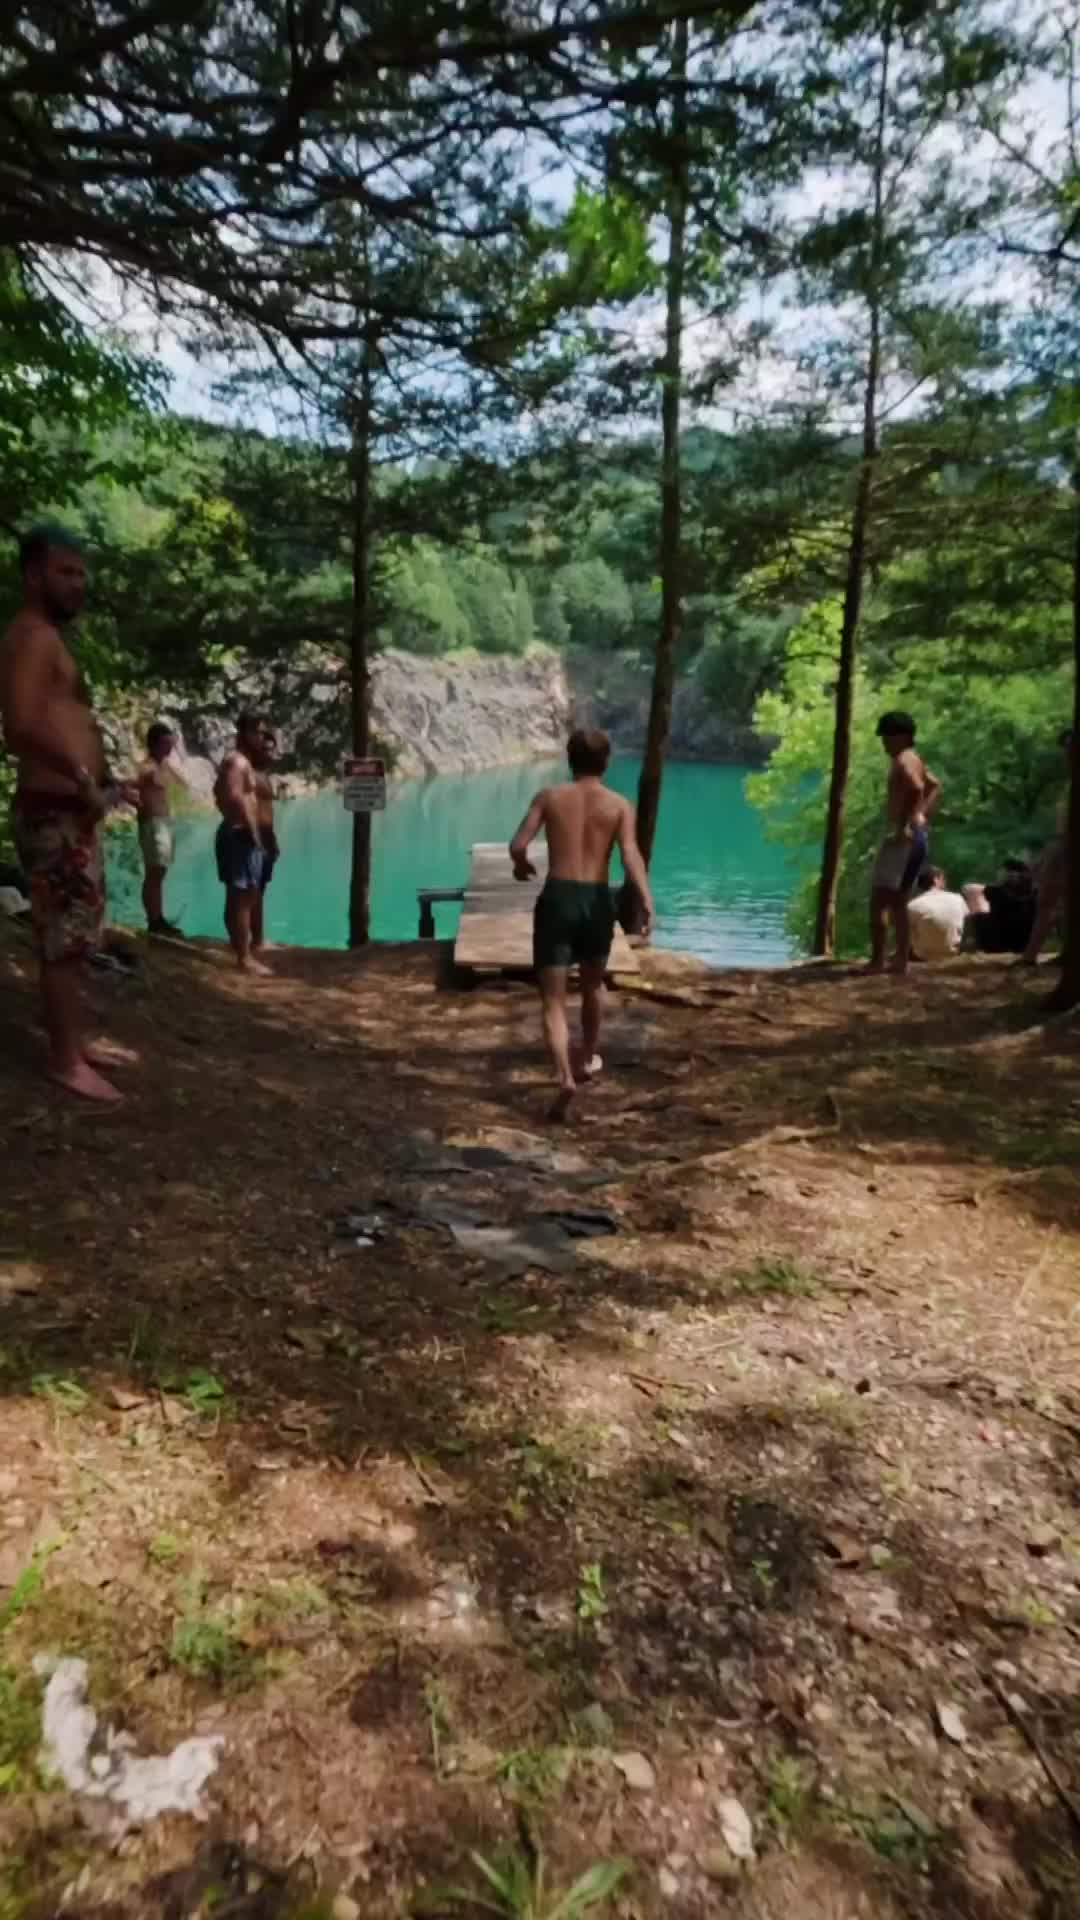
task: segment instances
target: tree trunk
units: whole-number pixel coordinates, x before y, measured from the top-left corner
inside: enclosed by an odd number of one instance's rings
[[[669,244],[666,272],[666,315],[662,386],[662,450],[660,540],[661,607],[646,740],[637,801],[637,835],[644,861],[650,862],[657,824],[664,759],[670,730],[676,656],[681,630],[682,602],[681,449],[682,318],[688,190],[687,130],[688,21],[675,22],[672,64],[674,99],[671,129],[673,163],[668,202]],[[640,903],[634,899],[630,924],[640,925]]]
[[[351,744],[354,755],[366,756],[370,749],[370,651],[372,616],[370,583],[371,427],[371,380],[370,347],[365,345],[352,447],[353,521],[352,550],[353,587],[350,638],[351,711]],[[371,814],[366,812],[352,815],[352,851],[349,908],[349,946],[354,949],[368,943],[370,930]]]
[[[1074,662],[1074,687],[1070,779],[1066,821],[1066,843],[1065,940],[1062,975],[1050,1001],[1052,1011],[1065,1011],[1080,1005],[1080,852],[1080,470],[1072,478],[1077,497],[1072,570],[1072,619]]]
[[[883,29],[873,168],[873,212],[867,292],[869,335],[863,401],[862,453],[850,530],[836,688],[832,761],[813,947],[814,955],[828,957],[834,953],[837,896],[843,841],[844,815],[850,763],[856,654],[879,443],[877,412],[881,365],[882,270],[885,238],[884,171],[892,17],[891,8]]]

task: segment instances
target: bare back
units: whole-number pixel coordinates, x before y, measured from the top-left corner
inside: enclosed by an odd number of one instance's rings
[[[97,783],[103,780],[106,769],[104,747],[80,671],[56,626],[41,613],[24,608],[10,624],[0,644],[0,712],[10,737],[18,736],[31,721],[35,735],[75,767],[85,767]],[[18,784],[21,790],[70,796],[79,791],[77,782],[50,763],[49,757],[28,747],[17,754]]]
[[[603,884],[607,881],[611,854],[630,810],[627,801],[604,786],[598,779],[582,779],[544,790],[538,798],[549,851],[549,874],[553,878]]]

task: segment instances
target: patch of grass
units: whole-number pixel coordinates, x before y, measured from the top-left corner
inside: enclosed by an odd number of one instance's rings
[[[815,1390],[810,1398],[809,1404],[816,1417],[841,1432],[852,1435],[861,1429],[865,1418],[865,1408],[862,1400],[840,1387],[827,1384]]]
[[[821,1291],[821,1280],[796,1263],[782,1258],[759,1261],[755,1266],[729,1276],[726,1284],[731,1291],[752,1296],[774,1294],[790,1297],[815,1298]]]
[[[778,1584],[772,1561],[767,1555],[759,1555],[751,1561],[751,1572],[763,1601],[767,1605],[770,1601]]]
[[[31,1393],[48,1400],[56,1413],[76,1416],[85,1411],[90,1401],[90,1395],[72,1375],[44,1372],[33,1374],[31,1381]]]
[[[490,1861],[478,1851],[470,1852],[470,1860],[482,1878],[483,1885],[475,1889],[461,1886],[427,1889],[412,1902],[412,1914],[430,1919],[462,1911],[494,1914],[504,1920],[574,1920],[605,1905],[632,1869],[625,1858],[594,1863],[561,1894],[547,1888],[543,1855],[530,1844],[505,1849]]]
[[[33,1785],[33,1764],[40,1736],[37,1687],[27,1674],[16,1674],[0,1660],[0,1796],[17,1792]],[[0,1654],[6,1636],[12,1625],[34,1602],[40,1592],[46,1564],[61,1543],[55,1542],[39,1550],[22,1571],[0,1609]]]
[[[835,1809],[838,1821],[882,1858],[894,1865],[923,1874],[929,1871],[935,1851],[942,1839],[931,1822],[915,1809],[899,1799],[886,1798],[868,1805],[844,1804]]]
[[[495,1773],[525,1804],[538,1805],[567,1783],[573,1768],[575,1756],[572,1749],[560,1746],[517,1748],[502,1754]]]
[[[177,1384],[177,1389],[191,1411],[203,1417],[216,1417],[226,1410],[227,1398],[225,1388],[213,1373],[204,1368],[197,1367],[189,1370]]]
[[[437,1777],[443,1778],[444,1760],[446,1748],[454,1739],[449,1700],[437,1676],[429,1676],[424,1685],[424,1700],[428,1718],[433,1767]]]
[[[293,1623],[311,1619],[329,1612],[332,1607],[327,1595],[318,1582],[307,1576],[299,1575],[288,1580],[271,1582],[258,1594],[255,1604],[256,1617],[263,1623]]]
[[[579,1570],[579,1582],[576,1601],[576,1610],[579,1621],[586,1625],[592,1625],[609,1611],[602,1566],[599,1562],[583,1564]]]
[[[174,1626],[169,1652],[172,1663],[190,1677],[209,1681],[221,1690],[240,1689],[252,1684],[258,1673],[258,1664],[250,1648],[244,1643],[238,1618],[221,1608],[213,1609],[208,1606],[205,1577],[197,1573],[181,1585],[181,1613]]]
[[[147,1545],[147,1556],[156,1565],[163,1568],[173,1565],[180,1555],[182,1550],[181,1541],[169,1531],[161,1531]]]
[[[784,1842],[808,1824],[814,1805],[813,1776],[808,1766],[792,1755],[778,1752],[769,1757],[764,1770],[764,1779],[767,1816],[780,1839]]]
[[[1024,1593],[1011,1597],[1003,1610],[1007,1618],[1034,1628],[1042,1628],[1051,1627],[1057,1624],[1057,1616],[1051,1606],[1032,1593]]]

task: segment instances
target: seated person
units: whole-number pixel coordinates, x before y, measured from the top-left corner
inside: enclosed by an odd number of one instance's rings
[[[927,961],[945,958],[959,951],[969,910],[963,896],[946,888],[944,870],[934,866],[924,866],[916,883],[916,893],[908,905],[912,951],[917,959]]]
[[[1010,859],[1003,863],[999,880],[985,887],[978,883],[969,884],[962,889],[970,914],[969,931],[971,943],[979,951],[990,954],[1023,953],[1031,938],[1036,918],[1038,896],[1031,867],[1026,861]]]

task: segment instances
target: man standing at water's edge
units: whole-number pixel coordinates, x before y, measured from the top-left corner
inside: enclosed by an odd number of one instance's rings
[[[102,1104],[117,1103],[122,1096],[101,1073],[86,1040],[81,976],[84,961],[100,944],[104,925],[105,893],[100,823],[114,801],[102,738],[83,677],[62,635],[85,605],[86,567],[76,538],[56,527],[29,532],[19,545],[24,601],[0,644],[0,704],[7,746],[17,763],[17,784],[12,810],[13,837],[28,880],[39,961],[44,1023],[49,1041],[49,1076],[67,1090]]]
[[[888,923],[892,918],[896,947],[890,970],[899,976],[907,973],[910,957],[909,900],[927,856],[929,820],[940,799],[941,785],[915,749],[915,722],[907,712],[891,711],[880,717],[876,731],[891,762],[887,783],[886,804],[888,831],[878,854],[873,873],[870,909],[871,972],[885,972]]]
[[[579,965],[582,991],[582,1048],[577,1068],[587,1080],[603,1067],[598,1048],[603,1010],[604,982],[615,926],[615,910],[608,879],[611,854],[618,843],[626,876],[639,891],[644,917],[644,932],[649,931],[654,911],[647,871],[637,844],[634,810],[628,801],[602,784],[612,749],[607,735],[597,730],[579,730],[571,735],[567,748],[572,781],[537,793],[509,848],[516,880],[526,881],[536,876],[526,850],[542,829],[547,836],[549,871],[534,912],[533,958],[541,994],[545,1035],[556,1073],[558,1090],[550,1118],[564,1119],[578,1086],[571,1054],[566,1004],[569,968]]]
[[[164,917],[163,893],[166,874],[173,860],[174,838],[168,784],[170,778],[182,786],[187,784],[172,759],[176,745],[176,736],[167,723],[160,721],[151,724],[147,734],[147,754],[137,773],[139,834],[144,866],[143,903],[149,931],[152,935],[178,937],[179,929]]]
[[[266,977],[271,971],[257,956],[264,943],[264,898],[279,853],[273,826],[273,798],[268,773],[275,737],[269,723],[259,715],[244,713],[238,716],[236,746],[222,761],[214,787],[214,798],[223,817],[214,842],[219,878],[226,889],[225,924],[240,971]]]

